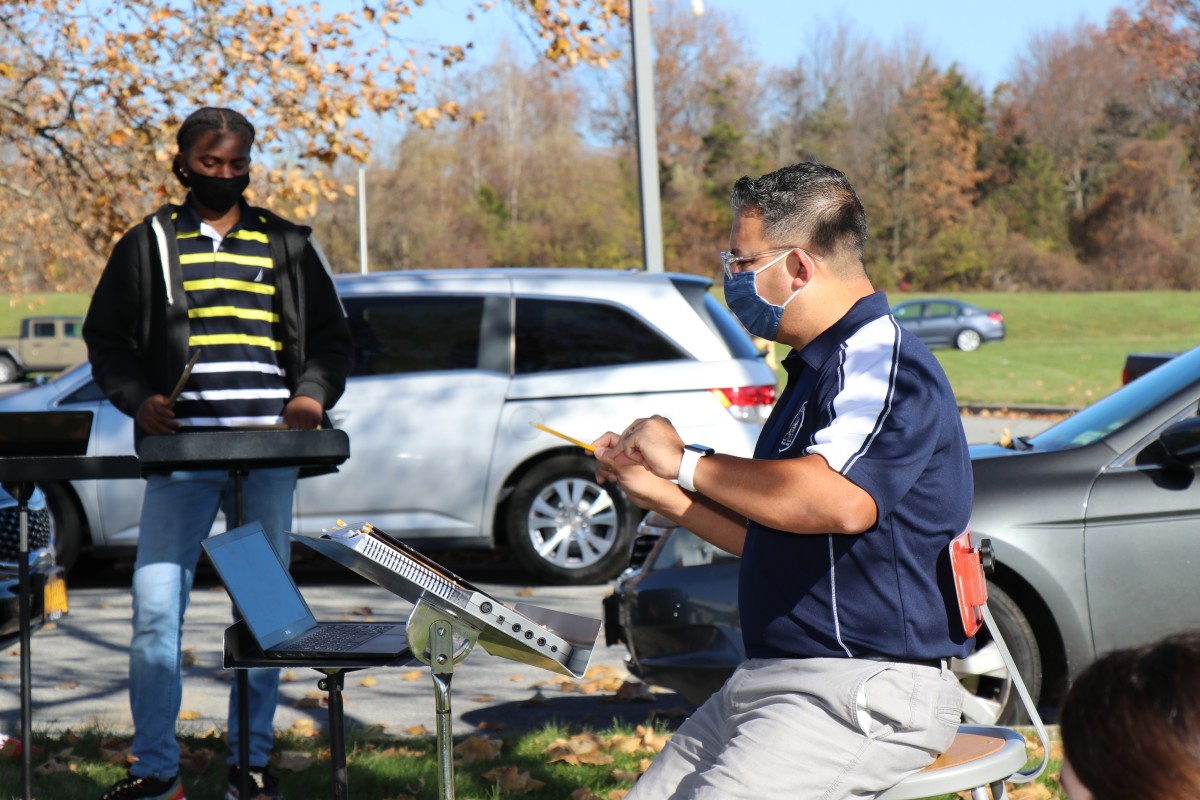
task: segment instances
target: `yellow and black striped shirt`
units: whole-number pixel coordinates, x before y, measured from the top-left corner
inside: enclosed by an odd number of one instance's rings
[[[199,216],[186,204],[177,208],[174,218],[189,320],[189,351],[201,355],[174,409],[180,424],[194,428],[218,428],[277,424],[290,394],[280,356],[282,344],[276,307],[276,270],[271,256],[265,220],[257,216],[243,202],[241,219],[218,243],[215,232],[205,224],[203,233]]]

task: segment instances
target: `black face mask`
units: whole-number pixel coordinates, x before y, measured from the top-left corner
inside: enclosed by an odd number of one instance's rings
[[[227,178],[208,176],[193,172],[187,176],[186,184],[199,203],[217,213],[225,213],[237,203],[248,186],[250,178],[248,174]]]

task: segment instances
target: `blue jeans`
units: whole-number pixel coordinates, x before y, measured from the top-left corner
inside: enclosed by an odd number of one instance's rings
[[[181,471],[148,477],[144,495],[137,552],[132,585],[133,605],[133,633],[130,654],[130,701],[135,730],[131,753],[138,759],[131,768],[133,775],[165,779],[178,774],[180,750],[175,735],[182,698],[182,627],[202,543],[211,531],[218,509],[223,510],[232,528],[236,515],[234,479],[223,470]],[[290,528],[297,471],[295,467],[255,470],[243,478],[243,522],[259,521],[285,564],[289,561],[290,542],[286,531]],[[273,743],[273,720],[278,694],[279,671],[275,669],[249,669],[249,740],[251,765],[266,765]],[[229,739],[233,754],[237,752],[237,687],[235,681],[229,704]]]

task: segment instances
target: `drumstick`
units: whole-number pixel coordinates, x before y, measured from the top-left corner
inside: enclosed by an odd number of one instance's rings
[[[531,425],[545,432],[565,440],[582,448],[589,452],[594,452],[594,446],[553,429],[538,423],[530,422]]]
[[[173,408],[192,371],[200,356],[200,350],[198,347],[187,363],[178,381],[170,395],[167,399],[167,408]]]

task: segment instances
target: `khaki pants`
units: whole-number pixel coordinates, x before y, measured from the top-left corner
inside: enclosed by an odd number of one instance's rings
[[[683,724],[625,800],[834,800],[838,798],[871,798],[931,763],[953,741],[960,719],[964,693],[950,670],[875,659],[753,659],[740,666],[724,685]]]

